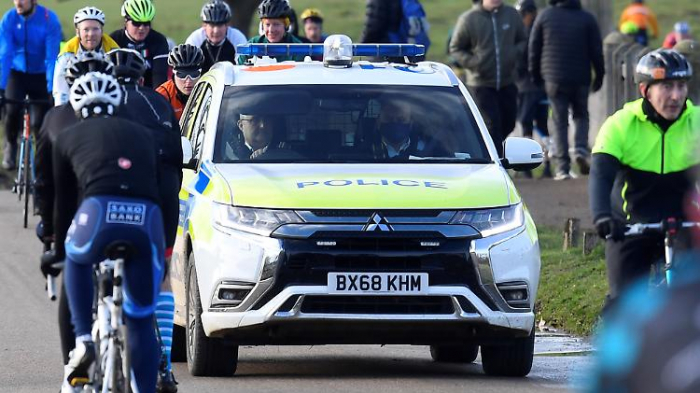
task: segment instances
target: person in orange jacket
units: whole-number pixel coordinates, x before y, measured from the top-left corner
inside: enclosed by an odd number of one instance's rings
[[[204,56],[202,50],[195,46],[188,44],[181,44],[172,49],[168,58],[168,63],[173,70],[173,74],[172,78],[156,88],[156,91],[165,97],[172,106],[177,119],[180,120],[185,105],[196,83],[202,75],[202,66],[204,62]]]
[[[620,30],[626,22],[633,22],[638,28],[637,32],[634,37],[637,43],[644,46],[648,46],[649,36],[649,29],[651,29],[651,38],[656,38],[659,34],[659,30],[657,18],[654,12],[649,7],[644,4],[644,0],[633,0],[624,10],[621,15],[619,23]]]

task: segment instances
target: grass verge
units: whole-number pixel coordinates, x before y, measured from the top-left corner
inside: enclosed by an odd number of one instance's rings
[[[561,231],[550,228],[539,228],[539,235],[542,258],[542,270],[537,302],[538,320],[544,320],[546,324],[579,335],[590,335],[600,311],[607,293],[607,282],[605,273],[604,250],[602,243],[598,245],[590,255],[584,256],[581,248],[562,251],[563,236]]]

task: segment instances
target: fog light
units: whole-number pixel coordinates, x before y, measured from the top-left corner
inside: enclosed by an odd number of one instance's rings
[[[505,283],[497,285],[499,291],[508,305],[514,308],[529,308],[530,306],[528,290],[527,284],[523,282],[514,282],[512,283]]]
[[[511,291],[504,291],[504,296],[506,299],[506,301],[521,301],[527,298],[527,295],[525,290],[513,290]]]
[[[235,307],[241,304],[250,293],[254,287],[254,284],[234,282],[232,281],[222,281],[217,287],[214,293],[211,304],[213,308],[222,307]]]

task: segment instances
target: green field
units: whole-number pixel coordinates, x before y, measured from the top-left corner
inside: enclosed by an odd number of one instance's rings
[[[299,12],[308,7],[317,7],[326,15],[325,30],[329,33],[345,33],[355,40],[360,37],[364,18],[365,0],[291,0],[292,5]],[[158,11],[153,27],[171,37],[177,42],[182,42],[189,33],[200,26],[198,16],[202,1],[184,0],[154,0]],[[433,44],[428,57],[438,61],[445,61],[446,42],[449,29],[454,25],[458,16],[472,5],[471,0],[422,0],[431,24],[431,37]],[[40,2],[54,10],[59,14],[67,38],[75,33],[72,28],[72,16],[77,9],[87,5],[94,5],[104,10],[107,15],[107,26],[106,31],[110,32],[120,26],[122,22],[119,10],[121,2],[117,0],[44,0]],[[671,30],[676,20],[686,19],[698,29],[700,10],[695,0],[677,0],[671,3],[667,0],[648,0],[647,2],[658,14],[663,35],[653,43],[659,45],[666,32]],[[613,0],[615,10],[613,20],[616,20],[627,0]],[[514,0],[506,2],[513,4]]]

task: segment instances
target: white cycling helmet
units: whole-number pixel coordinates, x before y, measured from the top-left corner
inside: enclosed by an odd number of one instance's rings
[[[70,90],[69,101],[77,116],[84,119],[94,116],[110,116],[114,114],[121,103],[123,95],[121,87],[117,79],[110,75],[97,72],[90,72],[75,80]]]
[[[95,7],[84,7],[77,11],[75,15],[73,20],[75,25],[86,20],[93,20],[97,21],[103,25],[105,24],[105,15],[103,11]]]

